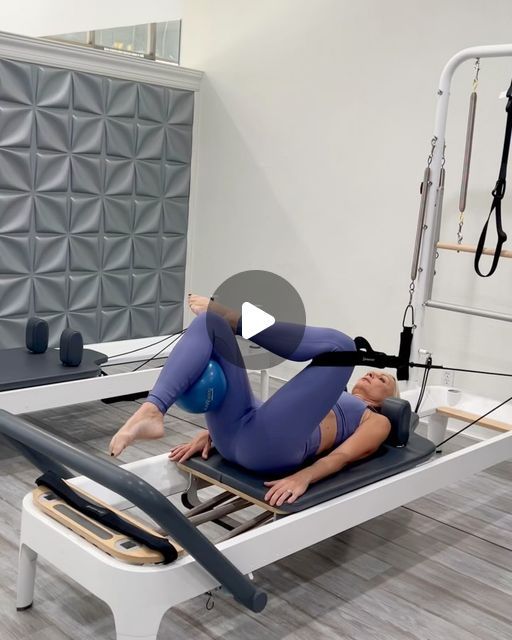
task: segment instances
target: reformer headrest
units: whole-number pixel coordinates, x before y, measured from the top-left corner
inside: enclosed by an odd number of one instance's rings
[[[391,430],[386,442],[392,446],[398,447],[402,447],[406,445],[408,441],[410,432],[414,431],[419,421],[417,414],[413,413],[409,402],[399,398],[392,397],[384,400],[381,409],[381,414],[388,418],[391,423]]]

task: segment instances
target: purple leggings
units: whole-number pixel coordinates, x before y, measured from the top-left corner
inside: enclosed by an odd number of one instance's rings
[[[196,317],[172,351],[147,399],[158,407],[164,414],[180,395],[189,388],[202,373],[210,359],[218,361],[224,371],[227,381],[227,394],[219,409],[206,413],[206,420],[214,445],[223,457],[253,471],[280,474],[292,471],[317,451],[320,440],[318,427],[344,390],[352,372],[353,367],[307,367],[285,384],[264,403],[254,397],[235,335],[227,320],[208,311]],[[273,353],[293,361],[307,361],[322,353],[333,351],[355,351],[354,341],[341,332],[330,328],[306,327],[299,346],[293,341],[293,348],[287,347],[290,335],[297,330],[297,325],[278,322],[256,335],[250,340]]]

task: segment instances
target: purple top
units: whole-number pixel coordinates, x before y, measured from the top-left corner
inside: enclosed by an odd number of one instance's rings
[[[332,408],[335,414],[337,423],[337,432],[333,448],[338,446],[352,435],[360,424],[364,412],[367,408],[367,404],[364,401],[350,393],[344,391]],[[320,445],[321,434],[319,424],[313,431],[306,444],[306,452],[305,459],[314,457]]]

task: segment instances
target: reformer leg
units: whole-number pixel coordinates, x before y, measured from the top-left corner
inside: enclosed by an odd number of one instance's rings
[[[441,415],[438,413],[434,413],[428,417],[428,425],[427,438],[436,444],[436,445],[444,440],[446,436],[447,424],[448,420],[447,416]]]
[[[188,509],[193,508],[202,504],[202,500],[198,497],[198,491],[203,488],[209,486],[209,483],[196,477],[197,476],[192,476],[189,488],[181,495],[181,500],[183,505]]]
[[[260,373],[260,396],[262,401],[264,402],[268,399],[270,394],[269,373],[269,369],[263,369]]]
[[[22,542],[20,545],[18,567],[17,590],[17,597],[16,602],[17,610],[24,610],[31,607],[33,602],[37,559],[37,554]]]
[[[126,603],[115,609],[111,606],[113,612],[116,632],[116,640],[156,640],[161,622],[166,610],[161,611],[155,607],[147,606],[142,603],[138,606],[133,606],[130,608]]]

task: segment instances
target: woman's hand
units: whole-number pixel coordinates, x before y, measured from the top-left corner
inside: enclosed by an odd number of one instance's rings
[[[183,462],[199,452],[203,458],[207,460],[211,447],[212,443],[209,432],[205,432],[201,433],[194,437],[190,443],[179,445],[173,448],[168,456],[171,461],[179,462]]]
[[[278,480],[265,482],[266,486],[271,487],[265,496],[265,500],[272,506],[281,506],[284,502],[293,503],[298,498],[305,493],[309,486],[310,481],[304,469],[290,476]]]

